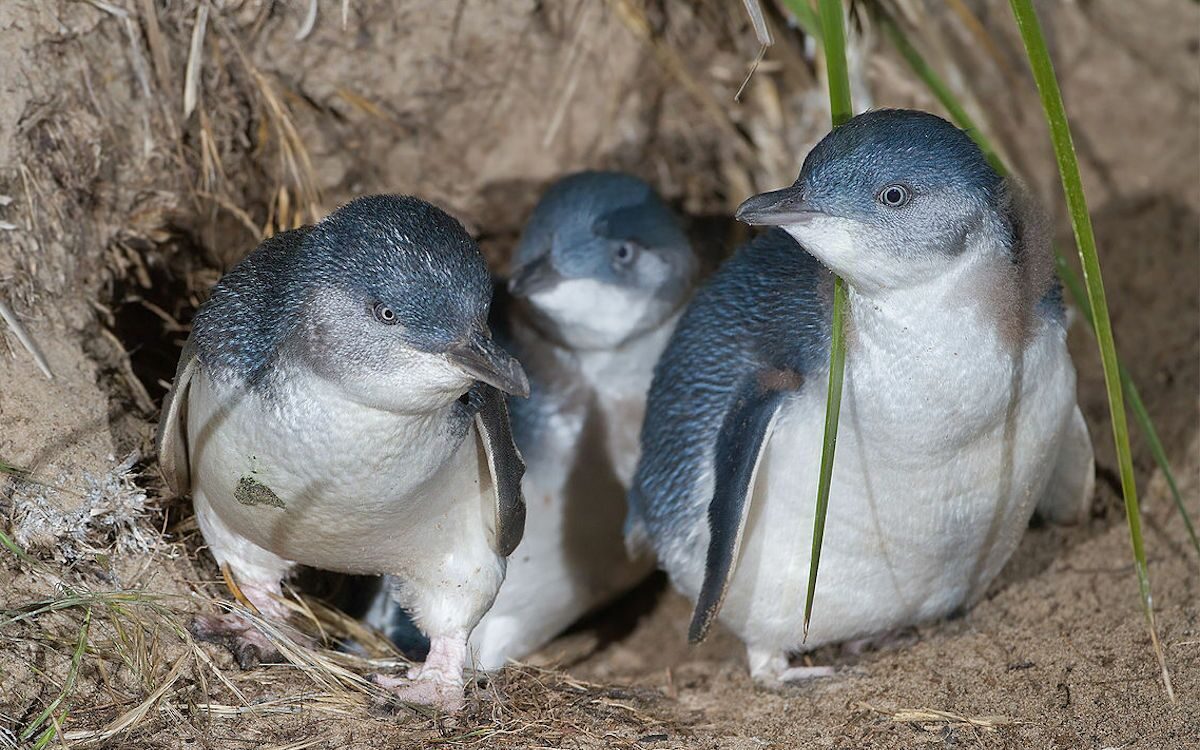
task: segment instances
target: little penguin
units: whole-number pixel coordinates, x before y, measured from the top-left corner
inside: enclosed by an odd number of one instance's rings
[[[315,225],[274,235],[226,273],[197,313],[160,421],[157,442],[162,472],[173,491],[193,497],[197,521],[211,552],[263,618],[284,620],[280,582],[296,564],[349,573],[391,574],[389,594],[409,610],[433,644],[425,663],[402,677],[376,677],[401,700],[455,710],[462,707],[467,636],[490,605],[504,577],[506,559],[522,537],[525,509],[519,485],[524,467],[511,435],[504,394],[527,395],[528,381],[520,364],[491,339],[487,322],[492,291],[488,270],[477,246],[456,219],[416,197],[380,195],[355,199]],[[269,641],[244,618],[234,613],[197,617],[191,626],[197,637],[225,642],[244,666],[274,653]]]
[[[525,226],[514,255],[506,303],[494,306],[492,329],[527,368],[531,393],[527,400],[510,399],[514,436],[528,466],[522,486],[531,510],[524,540],[509,561],[507,576],[493,605],[469,639],[476,669],[494,670],[531,654],[579,618],[629,589],[654,568],[649,555],[630,557],[622,543],[627,494],[637,462],[642,417],[654,367],[693,288],[699,262],[675,214],[649,184],[627,173],[589,171],[562,177],[546,190]],[[367,619],[401,643],[413,643],[405,615],[386,599],[378,598]]]
[[[1051,521],[1076,522],[1086,515],[1094,479],[1092,445],[1076,399],[1076,375],[1067,349],[1063,305],[1044,222],[1018,186],[999,177],[967,134],[937,116],[919,111],[879,110],[859,115],[831,132],[809,153],[793,186],[745,200],[736,217],[752,225],[775,227],[740,249],[694,297],[656,368],[642,434],[643,449],[630,497],[630,543],[649,543],[677,588],[696,603],[688,638],[700,642],[718,617],[746,643],[750,670],[757,683],[774,685],[831,673],[828,667],[789,667],[788,655],[830,643],[863,639],[950,614],[977,601],[1015,549],[1035,509]],[[826,402],[833,280],[831,270],[844,278],[848,291],[846,366],[836,456],[810,630],[804,639],[803,622]]]

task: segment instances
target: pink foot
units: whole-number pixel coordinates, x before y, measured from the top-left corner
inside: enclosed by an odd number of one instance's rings
[[[219,615],[196,615],[190,623],[189,629],[193,636],[199,640],[216,643],[226,647],[233,655],[242,669],[250,669],[262,662],[278,662],[283,661],[282,655],[270,640],[247,620],[236,613],[228,613]]]
[[[372,681],[391,692],[391,699],[399,703],[426,705],[447,713],[456,713],[464,707],[464,689],[463,684],[432,679],[419,679],[411,680],[405,677],[391,677],[383,675],[372,675]]]
[[[373,681],[390,692],[396,702],[431,706],[448,713],[458,712],[464,705],[464,678],[463,673],[466,654],[466,643],[464,638],[433,637],[431,641],[430,651],[424,663],[409,670],[405,677],[372,675]]]

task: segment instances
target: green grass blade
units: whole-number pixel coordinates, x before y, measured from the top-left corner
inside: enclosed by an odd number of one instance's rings
[[[62,689],[54,701],[44,709],[42,713],[23,731],[19,737],[22,741],[28,740],[54,713],[62,703],[72,692],[82,661],[87,646],[91,617],[91,609],[86,609],[76,648],[73,654],[69,670]]]
[[[0,530],[0,545],[6,548],[16,556],[21,561],[31,565],[36,565],[36,561],[27,553],[11,538],[2,530]]]
[[[1174,703],[1174,694],[1155,624],[1149,577],[1141,529],[1141,520],[1118,363],[1096,246],[1064,104],[1038,18],[1030,0],[1010,0],[1010,5],[1022,38],[1047,119],[1079,253],[1102,363],[1134,561],[1145,615],[1169,700]]]
[[[829,376],[825,419],[812,544],[804,617],[804,637],[807,637],[812,610],[824,531],[836,444],[845,362],[844,319],[847,297],[844,281],[835,275],[834,285]],[[825,56],[832,123],[835,128],[850,119],[853,115],[845,47],[842,0],[821,0],[819,7],[821,31]]]
[[[821,22],[808,0],[783,0],[783,4],[791,14],[799,27],[808,35],[820,43],[822,42]]]
[[[8,463],[4,459],[0,458],[0,474],[9,474],[18,477],[22,477],[27,476],[30,472],[27,470]]]
[[[954,122],[961,128],[973,134],[980,131],[965,108],[947,84],[936,72],[913,45],[880,3],[875,6],[877,19],[884,34],[944,108]],[[1005,174],[1006,169],[990,143],[980,138],[975,138],[976,142],[984,153],[989,162],[998,173]]]
[[[969,134],[985,154],[995,169],[1003,176],[1010,172],[991,144],[946,83],[928,63],[881,3],[874,3],[873,8],[881,28],[916,74],[926,85],[943,106],[954,122]],[[1152,453],[1169,486],[1173,500],[1198,556],[1200,556],[1200,540],[1197,536],[1194,525],[1183,501],[1170,463],[1153,423],[1143,403],[1136,385],[1124,366],[1119,365],[1121,384],[1129,405]],[[1095,327],[1091,305],[1082,284],[1060,251],[1056,246],[1055,257],[1060,279],[1077,307],[1083,312],[1085,321],[1094,333]],[[789,0],[789,9],[794,4],[803,5],[802,0]]]
[[[1173,501],[1182,520],[1195,550],[1200,556],[1200,540],[1184,503],[1164,448],[1138,390],[1126,368],[1118,363],[1121,384],[1132,410],[1154,458],[1163,472],[1172,496]],[[1056,258],[1058,272],[1063,284],[1076,301],[1090,327],[1095,330],[1094,315],[1080,279],[1076,275],[1060,253]]]
[[[820,0],[819,9],[823,43],[833,128],[841,125],[853,116],[853,112],[845,44],[842,0]]]
[[[1174,476],[1169,469],[1168,459],[1163,446],[1138,390],[1126,368],[1123,365],[1119,367],[1122,386],[1128,398],[1129,405],[1145,437],[1153,457],[1162,469],[1175,505],[1197,554],[1200,555],[1200,540],[1184,503]]]

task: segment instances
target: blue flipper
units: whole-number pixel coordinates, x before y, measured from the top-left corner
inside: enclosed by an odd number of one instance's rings
[[[505,557],[510,555],[522,538],[525,524],[526,508],[521,488],[521,482],[525,469],[525,464],[513,439],[505,397],[500,391],[486,384],[478,384],[470,393],[470,398],[478,407],[475,419],[492,476],[495,495],[495,534],[491,545],[497,553]]]
[[[752,378],[742,384],[724,419],[718,435],[713,465],[715,472],[714,493],[708,508],[708,524],[710,532],[704,579],[689,628],[689,641],[694,644],[704,640],[721,607],[734,572],[749,511],[755,475],[783,395],[781,390],[764,386],[760,378]]]

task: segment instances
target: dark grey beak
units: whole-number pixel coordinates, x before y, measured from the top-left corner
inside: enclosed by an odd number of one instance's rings
[[[735,214],[736,219],[752,226],[776,226],[805,223],[815,217],[824,214],[807,203],[800,188],[794,186],[753,196],[740,205]]]
[[[513,296],[527,298],[533,294],[553,287],[561,281],[562,277],[554,267],[549,251],[530,262],[515,270],[508,283],[508,290]]]
[[[526,374],[518,361],[496,344],[494,340],[480,332],[472,334],[466,342],[454,345],[446,353],[448,360],[473,378],[493,386],[503,392],[522,397],[529,397],[529,385]]]

